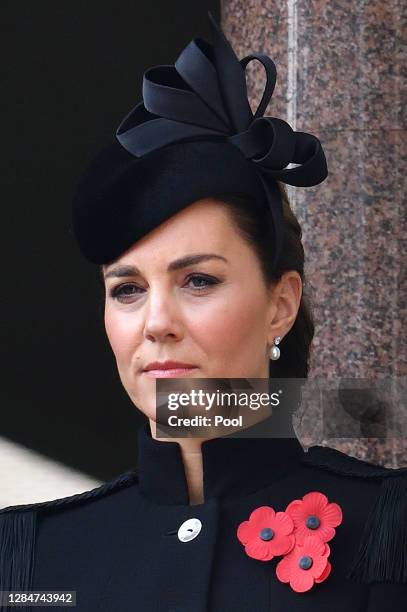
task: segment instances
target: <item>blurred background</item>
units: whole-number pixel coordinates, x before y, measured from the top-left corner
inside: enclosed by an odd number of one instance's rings
[[[316,326],[310,375],[371,379],[407,376],[406,331],[407,327],[406,111],[406,58],[407,6],[400,0],[337,1],[256,0],[121,2],[102,0],[77,3],[43,1],[39,3],[7,1],[2,4],[3,81],[2,218],[4,256],[1,329],[2,371],[0,407],[0,507],[57,498],[86,490],[137,465],[137,431],[143,420],[122,387],[103,325],[103,304],[95,267],[83,260],[69,230],[71,198],[76,180],[90,159],[111,140],[123,116],[141,99],[142,74],[149,66],[172,63],[192,37],[210,38],[208,9],[221,24],[239,59],[255,51],[270,55],[277,67],[277,86],[265,115],[284,118],[295,130],[314,133],[322,141],[327,157],[330,177],[321,185],[305,189],[288,188],[291,204],[301,224],[307,260],[307,290],[312,301]],[[392,467],[407,464],[405,438],[332,439],[321,441],[348,453]],[[255,111],[264,89],[264,69],[254,60],[246,69],[249,97]]]

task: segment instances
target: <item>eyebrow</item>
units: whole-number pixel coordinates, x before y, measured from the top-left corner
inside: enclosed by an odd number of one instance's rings
[[[181,269],[189,266],[195,264],[212,259],[217,259],[222,260],[228,263],[228,260],[224,257],[220,255],[208,253],[199,254],[189,255],[179,259],[170,262],[167,268],[168,272]],[[141,273],[138,268],[132,265],[118,265],[104,275],[104,279],[112,277],[119,278],[137,275]]]

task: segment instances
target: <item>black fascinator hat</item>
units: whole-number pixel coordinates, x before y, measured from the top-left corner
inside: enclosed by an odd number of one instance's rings
[[[275,87],[276,69],[274,62],[264,54],[254,53],[239,60],[220,28],[209,12],[213,44],[196,37],[184,49],[173,65],[154,66],[144,72],[142,89],[143,101],[135,106],[119,125],[115,140],[97,155],[80,178],[74,194],[72,225],[74,235],[85,258],[96,264],[110,263],[146,234],[176,213],[199,199],[230,193],[240,193],[248,196],[260,206],[267,206],[271,214],[274,239],[272,243],[274,267],[277,263],[282,243],[282,199],[278,181],[296,186],[312,186],[321,183],[328,175],[326,160],[321,143],[314,135],[295,131],[281,118],[263,116]],[[252,59],[258,59],[265,68],[267,80],[261,101],[255,113],[251,110],[247,96],[245,68]],[[290,164],[298,165],[287,169]]]

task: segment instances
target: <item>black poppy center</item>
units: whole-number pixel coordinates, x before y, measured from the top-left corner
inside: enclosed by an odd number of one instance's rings
[[[263,528],[260,532],[260,538],[265,541],[271,540],[274,536],[274,533],[272,529],[270,528]]]
[[[311,515],[307,517],[306,522],[306,526],[310,529],[315,529],[319,527],[320,523],[320,521],[317,516],[313,515]]]
[[[312,566],[313,562],[312,558],[309,556],[304,556],[300,558],[299,563],[299,567],[302,569],[307,570]]]

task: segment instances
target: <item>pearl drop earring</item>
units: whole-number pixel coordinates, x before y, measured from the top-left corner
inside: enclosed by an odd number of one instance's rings
[[[281,337],[276,337],[274,340],[273,346],[271,347],[270,352],[270,356],[271,360],[275,360],[279,359],[280,355],[280,350],[277,345],[280,343],[281,339]]]

